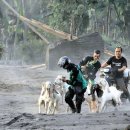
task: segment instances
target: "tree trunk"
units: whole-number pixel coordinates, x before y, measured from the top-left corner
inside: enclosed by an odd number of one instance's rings
[[[72,41],[72,37],[74,32],[74,16],[72,16],[70,23],[70,34],[71,34],[70,38]]]
[[[49,54],[50,46],[48,44],[46,47],[46,62],[45,60],[46,65],[46,69],[49,69]]]
[[[24,23],[24,29],[21,28],[21,32],[23,33],[23,40],[25,44],[27,40],[27,39],[26,35],[27,36],[28,29],[26,25]],[[24,0],[22,0],[22,12],[23,16],[26,16],[25,7],[25,5]]]
[[[106,27],[106,31],[108,37],[109,35],[109,30],[110,18],[110,1],[108,4],[107,15]]]
[[[14,40],[13,53],[13,55],[12,59],[15,60],[16,56],[15,52],[16,50],[17,37],[17,30],[19,23],[20,19],[19,21],[19,18],[17,18],[17,22],[16,27]]]

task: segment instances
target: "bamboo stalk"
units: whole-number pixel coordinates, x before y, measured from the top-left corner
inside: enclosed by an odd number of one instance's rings
[[[28,68],[32,69],[35,69],[43,67],[46,68],[46,64],[41,64],[39,65],[35,65]]]

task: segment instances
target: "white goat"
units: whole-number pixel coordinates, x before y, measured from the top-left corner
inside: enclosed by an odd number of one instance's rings
[[[63,104],[65,93],[67,92],[70,85],[65,82],[62,81],[63,77],[64,78],[66,77],[62,75],[58,75],[55,80],[56,81],[54,81],[56,85],[58,90],[61,94],[62,98],[62,104]]]
[[[62,98],[62,105],[64,100],[65,95],[68,90],[68,88],[71,86],[65,82],[62,81],[63,78],[67,78],[66,77],[62,75],[58,75],[55,80],[56,87],[58,84],[58,90],[60,91]],[[68,105],[67,110],[68,113],[70,109],[70,108]]]
[[[51,111],[53,115],[54,114],[56,109],[58,108],[60,97],[61,99],[61,95],[57,90],[56,92],[55,85],[50,82],[51,81],[46,81],[42,86],[42,88],[40,96],[38,100],[39,109],[39,113],[41,113],[41,105],[43,101],[45,109],[46,114],[50,114]]]
[[[45,93],[48,86],[48,89],[51,85],[51,82],[49,81],[44,82],[42,84],[42,88],[41,93],[38,100],[39,112],[40,114],[41,112],[41,105],[43,104],[45,108],[45,100],[44,102],[46,95],[45,97],[46,94]]]
[[[105,78],[100,78],[99,82],[98,83],[98,84],[101,88],[103,90],[103,94],[101,98],[101,104],[99,110],[99,112],[102,112],[103,111],[105,107],[107,102],[109,101],[113,101],[112,100],[116,103],[115,105],[121,104],[121,100],[120,97],[123,92],[124,91],[121,91],[117,90],[115,86],[109,86],[109,85]]]

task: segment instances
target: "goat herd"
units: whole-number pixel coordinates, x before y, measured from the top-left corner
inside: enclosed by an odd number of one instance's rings
[[[58,113],[58,110],[61,100],[63,105],[64,101],[64,98],[65,94],[67,91],[69,87],[69,85],[65,82],[62,81],[63,77],[63,75],[58,75],[54,81],[54,82],[47,81],[42,84],[42,88],[41,93],[38,100],[39,113],[41,113],[41,105],[43,105],[46,114],[55,114],[56,110]],[[110,86],[104,77],[100,77],[97,82],[98,85],[98,89],[102,92],[100,95],[95,92],[96,100],[94,101],[92,101],[92,95],[90,95],[88,94],[90,89],[90,83],[88,84],[87,89],[84,96],[85,97],[85,101],[83,102],[87,103],[90,112],[102,112],[104,111],[106,107],[108,102],[111,104],[113,104],[112,101],[114,101],[114,107],[117,109],[120,104],[122,103],[120,97],[123,92],[119,90],[117,90],[115,86]],[[69,109],[69,107],[67,107],[67,112]]]

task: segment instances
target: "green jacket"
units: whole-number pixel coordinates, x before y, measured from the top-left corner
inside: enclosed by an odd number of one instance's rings
[[[84,77],[82,73],[78,67],[78,66],[75,65],[71,63],[68,68],[69,69],[67,69],[69,73],[70,71],[70,80],[67,81],[67,83],[73,86],[78,86],[78,85],[82,87],[82,89],[86,89],[88,84],[88,83]]]

